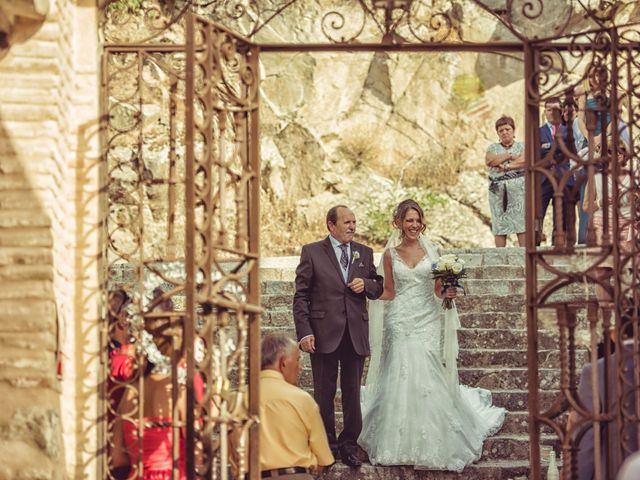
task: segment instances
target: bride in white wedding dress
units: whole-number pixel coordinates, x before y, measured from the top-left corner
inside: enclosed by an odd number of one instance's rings
[[[430,266],[440,257],[435,246],[422,235],[425,228],[423,211],[414,200],[405,200],[394,210],[394,224],[399,232],[389,242],[383,256],[384,276],[384,292],[380,301],[372,302],[369,309],[371,350],[372,354],[366,384],[362,392],[363,428],[358,442],[367,453],[372,464],[391,465],[411,465],[420,469],[462,471],[464,467],[480,458],[484,440],[502,427],[506,410],[491,405],[491,392],[459,385],[457,371],[457,330],[460,325],[456,309],[444,310],[441,305],[439,284],[434,283]],[[451,288],[443,293],[450,298],[455,297],[455,289]]]

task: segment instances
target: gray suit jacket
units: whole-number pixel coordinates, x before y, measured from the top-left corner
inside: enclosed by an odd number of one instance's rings
[[[577,454],[578,472],[578,480],[591,480],[595,478],[594,445],[594,436],[593,429],[591,426],[578,443],[579,450]],[[607,446],[612,445],[611,454],[614,478],[620,466],[616,460],[616,451],[619,440],[618,429],[615,420],[601,427],[601,454],[602,478],[606,480],[607,464]],[[635,407],[635,395],[633,391],[634,380],[633,375],[634,369],[632,352],[630,347],[623,347],[622,356],[622,363],[625,374],[624,401],[624,408],[628,415],[633,415]],[[586,408],[593,410],[592,379],[592,364],[586,364],[582,371],[578,388],[578,395]],[[618,407],[618,382],[616,358],[615,354],[610,356],[609,367],[609,412],[615,412]],[[597,364],[599,384],[598,388],[600,407],[600,411],[604,412],[605,388],[605,366],[604,359],[600,359]],[[637,449],[637,425],[627,422],[625,429],[625,436],[628,436],[627,445],[632,451]]]
[[[383,278],[377,274],[373,259],[373,249],[356,242],[352,242],[351,262],[348,273],[348,282],[355,278],[364,278],[365,288],[363,293],[357,294],[347,287],[331,243],[328,237],[324,240],[303,246],[300,261],[296,271],[293,311],[297,335],[299,340],[308,335],[315,335],[316,353],[331,353],[337,349],[341,341],[347,324],[354,349],[358,355],[369,355],[367,298],[375,299],[383,293]]]

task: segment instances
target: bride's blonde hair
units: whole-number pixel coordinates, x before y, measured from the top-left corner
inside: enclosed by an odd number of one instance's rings
[[[426,226],[424,220],[424,212],[420,206],[415,200],[411,199],[407,199],[399,203],[393,212],[393,225],[401,231],[401,235],[405,235],[402,229],[402,224],[409,210],[412,209],[418,213],[421,225],[422,224],[421,233],[424,233]]]

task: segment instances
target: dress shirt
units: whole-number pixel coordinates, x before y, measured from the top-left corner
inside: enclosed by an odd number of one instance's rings
[[[333,237],[334,236],[329,235],[329,238],[334,250],[335,255],[342,272],[343,278],[346,284],[348,277],[348,266],[345,270],[340,262],[340,259],[342,254],[342,250],[339,246],[343,244]],[[351,259],[351,243],[349,243],[347,248],[348,260],[348,265],[350,265]]]
[[[280,468],[299,467],[307,468],[331,465],[334,461],[317,404],[307,392],[286,382],[282,374],[276,370],[266,369],[260,372],[260,467],[262,471]]]

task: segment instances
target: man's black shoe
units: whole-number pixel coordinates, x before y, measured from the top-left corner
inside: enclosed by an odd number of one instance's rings
[[[340,455],[342,463],[351,467],[359,467],[363,464],[356,454],[355,450],[347,447],[341,447],[340,450]]]
[[[333,456],[336,461],[340,459],[340,451],[338,447],[336,446],[330,446],[331,452]]]

